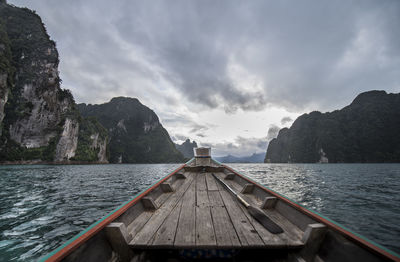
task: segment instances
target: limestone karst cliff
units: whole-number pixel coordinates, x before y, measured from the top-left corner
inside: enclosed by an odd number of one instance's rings
[[[55,42],[51,40],[41,19],[34,11],[9,5],[4,1],[0,1],[0,121],[1,127],[0,150],[0,161],[24,161],[28,160],[61,162],[73,160],[81,161],[78,156],[81,140],[83,127],[89,125],[89,122],[81,117],[76,109],[74,100],[70,92],[60,88],[60,79],[58,71],[59,58]],[[107,140],[107,135],[98,136],[104,134],[103,130],[93,130],[93,145],[87,148],[95,153],[103,152],[98,157],[90,159],[90,161],[104,161],[106,157],[106,151],[103,147]]]
[[[186,139],[186,141],[181,144],[176,144],[175,147],[182,153],[184,157],[190,159],[194,157],[194,148],[197,148],[197,144],[195,141],[191,142],[190,143],[190,139]]]
[[[145,163],[180,162],[184,160],[183,156],[175,147],[168,133],[161,124],[157,116],[151,109],[140,103],[138,99],[125,97],[116,97],[107,103],[95,105],[78,104],[79,112],[85,117],[91,117],[95,118],[107,129],[110,139],[109,148],[110,156],[109,160],[113,163]]]
[[[2,125],[5,114],[4,113],[5,105],[8,100],[9,90],[12,84],[12,77],[14,73],[14,68],[12,64],[11,45],[4,23],[0,18],[0,137],[2,133]]]
[[[313,112],[303,115],[296,119],[291,127],[280,130],[278,137],[272,140],[268,147],[265,162],[280,163],[284,162],[303,163],[327,162],[332,163],[345,162],[349,163],[392,162],[400,162],[400,94],[388,94],[384,91],[369,91],[358,95],[351,104],[342,109],[327,113]]]

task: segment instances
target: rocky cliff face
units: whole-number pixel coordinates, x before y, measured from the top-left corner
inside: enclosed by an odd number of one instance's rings
[[[25,160],[67,161],[74,157],[79,143],[79,122],[83,121],[76,110],[74,100],[70,92],[60,88],[60,80],[58,72],[59,58],[55,43],[49,37],[39,16],[29,9],[16,7],[8,5],[4,1],[0,3],[0,15],[2,19],[0,31],[1,42],[0,47],[0,52],[2,71],[0,71],[0,91],[2,96],[0,108],[0,120],[3,120],[0,149],[0,159],[10,161]],[[12,63],[7,64],[2,62],[10,58]],[[7,56],[7,43],[11,56]]]
[[[12,65],[11,47],[10,46],[11,44],[6,31],[4,22],[0,18],[0,137],[2,134],[2,125],[5,114],[4,112],[5,106],[8,100],[9,90],[12,84],[12,77],[15,69]]]
[[[9,91],[7,85],[7,75],[3,73],[4,74],[0,74],[0,137],[2,133],[2,123],[5,115],[4,112],[4,107],[8,100],[8,93]]]
[[[400,94],[388,94],[384,91],[371,91],[359,94],[350,105],[342,109],[327,113],[314,112],[300,116],[289,129],[285,128],[280,131],[278,137],[270,142],[267,151],[265,162],[282,163],[292,162],[309,163],[319,162],[323,163],[354,162],[400,162]]]
[[[181,152],[185,158],[189,158],[190,159],[194,157],[194,153],[193,148],[197,148],[197,144],[195,141],[191,142],[190,141],[188,138],[185,142],[180,145],[178,144],[175,145],[177,149],[177,150]]]
[[[110,139],[109,146],[110,158],[110,162],[117,163],[148,163],[171,162],[178,162],[183,161],[183,157],[181,153],[177,151],[167,132],[160,123],[156,114],[150,109],[139,102],[139,100],[133,98],[117,97],[107,103],[98,105],[93,105],[79,104],[78,108],[83,117],[95,117],[108,131]]]
[[[57,161],[67,161],[73,157],[75,156],[75,154],[77,147],[78,143],[79,123],[74,119],[66,118],[65,120],[64,127],[57,145],[54,160]]]

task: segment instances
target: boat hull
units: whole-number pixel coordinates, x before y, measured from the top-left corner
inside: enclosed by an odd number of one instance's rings
[[[243,261],[255,261],[259,258],[269,257],[272,261],[400,261],[398,255],[348,230],[334,222],[259,184],[229,167],[214,160],[208,166],[196,166],[192,159],[138,195],[133,199],[127,202],[47,256],[41,261],[133,261],[158,261],[169,258],[178,261],[188,259],[211,259]],[[213,178],[212,174],[226,183],[244,199],[261,210],[284,229],[284,233],[275,235],[269,232],[253,219],[242,205]]]

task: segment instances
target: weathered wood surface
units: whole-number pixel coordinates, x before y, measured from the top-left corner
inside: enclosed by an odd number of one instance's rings
[[[214,225],[215,234],[216,236],[217,246],[222,247],[236,247],[241,246],[239,239],[233,226],[231,222],[230,223],[230,218],[224,206],[213,206],[211,209]],[[221,200],[222,202],[222,197]]]
[[[153,237],[156,232],[161,225],[169,215],[182,196],[193,181],[194,176],[189,176],[179,188],[177,188],[175,193],[171,195],[165,203],[158,209],[155,212],[151,218],[143,227],[133,238],[129,245],[143,246],[145,247],[150,245],[150,241]]]
[[[214,228],[213,221],[211,215],[210,207],[208,206],[204,207],[198,206],[196,208],[196,246],[211,247],[216,246],[216,241],[214,232]]]
[[[255,228],[259,235],[263,240],[265,244],[272,248],[275,247],[299,247],[303,246],[302,239],[303,232],[296,226],[289,222],[286,218],[281,215],[275,210],[272,209],[264,210],[267,216],[284,229],[284,234],[272,234],[256,221],[252,217],[246,210],[246,209],[243,205],[239,205],[243,212]],[[264,204],[260,199],[255,196],[251,194],[240,194],[245,200],[253,205],[260,207]],[[227,184],[237,192],[241,187],[240,185],[232,181],[225,181],[226,185]]]
[[[128,244],[134,248],[189,248],[198,247],[251,248],[255,247],[270,248],[293,248],[302,246],[301,239],[303,232],[273,209],[264,210],[267,215],[285,230],[284,234],[273,235],[250,216],[245,207],[240,204],[233,195],[226,190],[210,173],[194,172],[185,172],[186,179],[176,180],[173,184],[174,192],[165,192],[153,201],[158,205],[158,210],[142,212],[127,228],[133,240]],[[240,195],[253,205],[260,206],[263,201],[250,192]],[[225,173],[215,173],[218,177],[222,179],[238,193],[244,187],[231,180],[225,180]]]
[[[214,177],[213,177],[211,173],[207,173],[206,176],[207,190],[210,191],[217,191],[218,189],[216,182],[217,184],[217,182]]]
[[[179,218],[179,217],[181,210],[182,201],[180,201],[175,207],[168,217],[166,219],[159,229],[157,231],[155,235],[153,240],[152,245],[163,246],[169,246],[173,245],[175,239],[175,235]]]
[[[234,198],[231,194],[224,190],[220,187],[221,191],[220,192],[225,205],[227,211],[229,215],[234,228],[241,242],[242,246],[263,246],[264,244],[257,232],[252,225],[243,212],[239,204]]]
[[[195,246],[196,241],[195,236],[196,238],[195,232],[196,234],[195,225],[195,220],[196,216],[195,215],[196,193],[196,184],[193,182],[183,197],[182,205],[181,207],[183,211],[180,214],[174,245],[177,247],[184,246]]]

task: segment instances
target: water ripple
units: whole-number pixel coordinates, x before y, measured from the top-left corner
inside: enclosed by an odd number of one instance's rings
[[[48,253],[112,210],[179,166],[174,164],[150,165],[106,165],[62,166],[0,166],[0,249],[0,261],[32,261]],[[381,244],[400,253],[400,178],[400,165],[349,165],[245,164],[232,164],[231,166],[259,182],[311,209],[316,211]]]
[[[122,203],[130,199],[136,194],[146,188],[160,178],[179,166],[175,164],[157,165],[125,165],[61,166],[0,166],[0,173],[0,224],[0,261],[32,261],[48,253],[76,234],[114,209]]]
[[[328,217],[354,231],[400,254],[400,164],[231,164],[232,167],[262,184],[292,199],[306,207]]]

